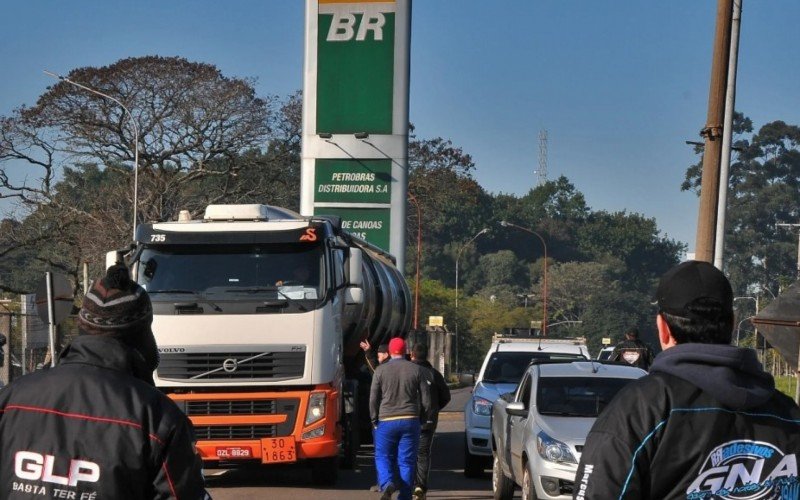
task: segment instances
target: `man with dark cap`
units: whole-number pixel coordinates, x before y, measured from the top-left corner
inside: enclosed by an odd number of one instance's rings
[[[431,454],[434,436],[438,422],[438,415],[440,410],[449,403],[451,396],[450,391],[442,374],[432,366],[428,360],[428,346],[418,342],[413,347],[411,351],[411,361],[424,369],[431,389],[432,423],[421,430],[417,461],[415,485],[413,494],[414,500],[425,500],[428,488],[428,479],[431,461]]]
[[[731,285],[721,272],[707,262],[687,261],[669,270],[661,279],[656,296],[658,307],[656,321],[662,352],[656,357],[648,375],[630,383],[620,391],[596,421],[585,443],[573,490],[575,499],[789,499],[800,498],[797,457],[800,446],[800,410],[790,398],[775,389],[773,377],[763,371],[754,350],[730,346],[733,323],[733,295]]]
[[[421,427],[432,425],[432,411],[429,381],[423,368],[405,359],[405,341],[398,337],[389,341],[389,352],[391,359],[376,368],[371,387],[369,405],[375,440],[375,459],[380,488],[383,493],[380,499],[389,500],[394,492],[399,490],[398,500],[410,500],[415,477],[417,456]],[[395,477],[395,469],[399,470],[399,478]]]
[[[370,342],[367,340],[362,340],[359,345],[364,352],[367,365],[372,373],[374,373],[377,367],[389,359],[388,346],[387,342],[379,345],[376,352],[372,351]]]
[[[609,361],[618,361],[625,362],[633,366],[648,370],[653,361],[654,356],[651,347],[639,339],[639,330],[635,327],[631,327],[625,333],[625,340],[617,344],[609,358]]]
[[[78,317],[79,336],[62,352],[57,366],[22,377],[0,392],[0,498],[9,499],[48,497],[80,500],[95,499],[207,499],[202,472],[202,463],[194,448],[191,424],[174,403],[153,386],[152,373],[158,365],[158,350],[151,330],[152,306],[146,292],[131,280],[126,266],[119,264],[111,267],[105,277],[97,281],[86,295]]]

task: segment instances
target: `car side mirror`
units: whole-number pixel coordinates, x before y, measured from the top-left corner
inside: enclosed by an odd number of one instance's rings
[[[508,415],[513,416],[526,417],[528,413],[527,409],[523,402],[511,402],[506,406],[505,410]]]

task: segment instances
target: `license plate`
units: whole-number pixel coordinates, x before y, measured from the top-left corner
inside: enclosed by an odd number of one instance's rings
[[[286,437],[282,438],[266,438],[262,439],[262,463],[297,462],[296,449],[293,437]]]
[[[217,457],[221,459],[245,459],[253,457],[252,449],[249,447],[216,447],[216,453]]]

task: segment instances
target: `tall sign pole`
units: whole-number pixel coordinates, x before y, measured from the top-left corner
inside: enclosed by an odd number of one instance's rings
[[[717,209],[720,181],[720,169],[726,89],[730,48],[733,0],[718,0],[717,16],[712,65],[707,121],[706,126],[701,132],[705,139],[700,201],[696,240],[696,260],[714,263],[715,238],[717,219]]]
[[[411,0],[306,0],[306,28],[302,150],[301,213],[305,215],[328,214],[341,216],[345,230],[396,255],[400,270],[404,264],[407,181],[409,57]]]

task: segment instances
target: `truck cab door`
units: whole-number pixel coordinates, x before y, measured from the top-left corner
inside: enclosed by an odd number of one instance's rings
[[[524,449],[524,432],[528,417],[526,417],[508,415],[507,448],[509,452],[508,463],[514,477],[520,481],[522,477],[522,453]],[[514,400],[516,402],[523,402],[527,410],[530,406],[531,377],[529,372],[526,372],[519,385]]]

